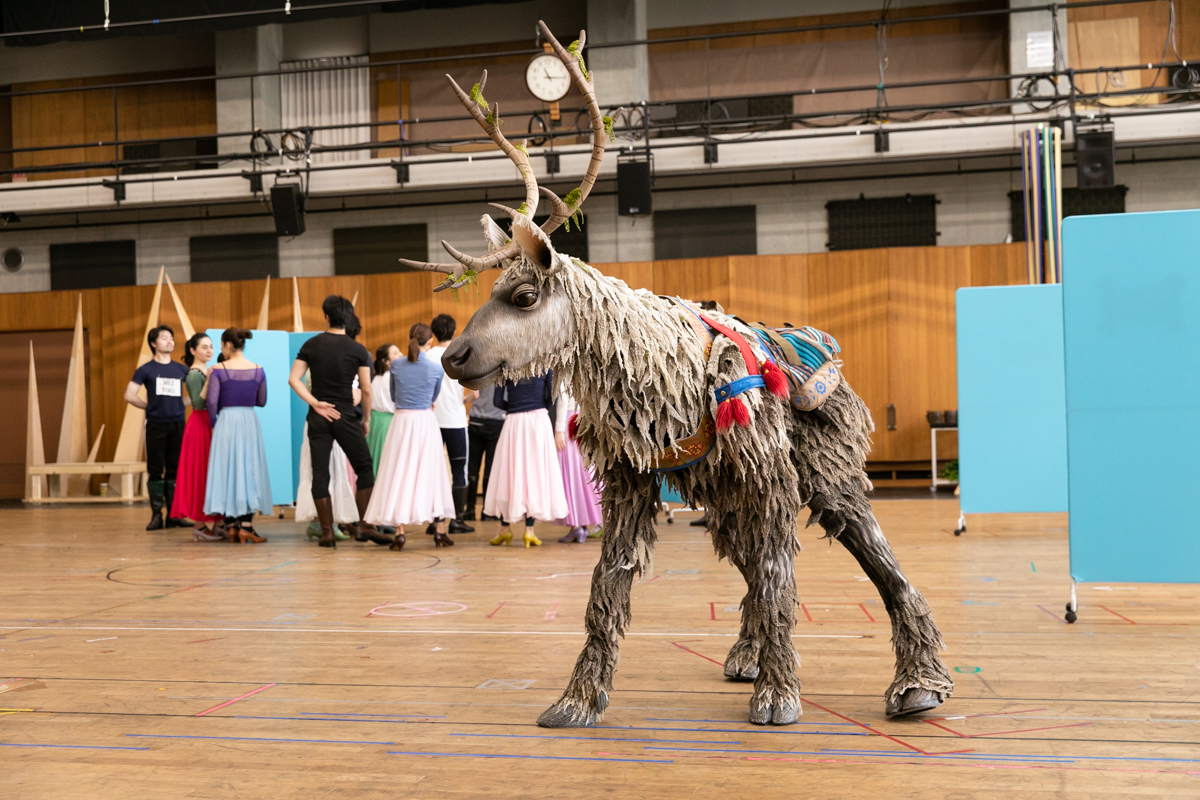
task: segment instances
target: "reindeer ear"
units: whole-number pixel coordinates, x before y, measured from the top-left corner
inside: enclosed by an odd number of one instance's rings
[[[481,217],[481,224],[483,228],[485,238],[488,244],[488,252],[491,253],[501,249],[507,244],[509,238],[505,232],[497,225],[491,216],[486,214]]]
[[[532,262],[548,269],[554,263],[554,252],[548,236],[528,217],[519,213],[512,216],[513,239]]]

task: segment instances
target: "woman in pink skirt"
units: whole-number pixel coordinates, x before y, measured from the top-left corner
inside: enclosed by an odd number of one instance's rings
[[[569,511],[566,516],[555,521],[557,525],[571,525],[570,531],[558,541],[562,543],[585,542],[590,532],[603,523],[599,495],[595,485],[593,470],[584,466],[578,444],[566,435],[570,418],[577,414],[578,408],[573,398],[564,390],[559,396],[557,403],[554,437]]]
[[[432,408],[441,388],[443,368],[425,354],[431,348],[432,332],[428,325],[417,323],[411,327],[406,357],[393,360],[390,366],[392,397],[396,409],[389,426],[380,459],[375,488],[365,514],[366,521],[372,524],[394,526],[397,530],[392,549],[401,550],[406,542],[403,525],[436,523],[435,547],[454,545],[446,532],[447,520],[456,514],[449,479],[443,456],[441,432]]]
[[[490,541],[492,545],[511,544],[510,523],[524,519],[526,528],[523,539],[526,547],[542,545],[533,530],[535,519],[554,520],[567,517],[568,509],[561,472],[555,450],[553,429],[548,413],[551,403],[552,372],[540,377],[507,383],[495,389],[494,406],[508,412],[495,450],[495,465],[492,470],[484,505],[484,513],[499,517],[502,527],[500,534]]]

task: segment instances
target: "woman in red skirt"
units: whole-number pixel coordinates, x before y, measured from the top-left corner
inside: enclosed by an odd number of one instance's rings
[[[216,541],[225,539],[223,518],[206,515],[203,510],[205,500],[212,427],[206,408],[205,388],[208,375],[207,364],[213,354],[212,342],[204,333],[197,333],[188,340],[183,359],[189,370],[184,382],[192,404],[192,412],[185,427],[182,441],[173,503],[170,512],[171,517],[191,519],[194,523],[193,541]],[[211,533],[207,523],[213,523]]]

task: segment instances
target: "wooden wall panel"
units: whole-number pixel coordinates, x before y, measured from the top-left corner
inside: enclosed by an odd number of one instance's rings
[[[960,286],[1024,282],[1024,250],[1021,244],[954,248],[916,248],[777,256],[755,256],[593,265],[635,288],[701,300],[713,299],[743,318],[777,324],[809,324],[832,333],[842,346],[847,379],[869,406],[877,427],[872,461],[924,461],[928,456],[928,433],[924,410],[955,408],[954,291]],[[122,393],[135,367],[154,285],[65,292],[0,295],[0,331],[70,330],[77,300],[82,293],[89,352],[90,436],[104,423],[108,428],[99,458],[110,459],[125,411]],[[428,322],[439,312],[453,315],[462,331],[477,308],[487,300],[498,271],[484,273],[477,291],[432,293],[439,277],[421,272],[298,279],[305,329],[322,330],[320,304],[328,294],[359,295],[357,310],[365,328],[360,341],[371,351],[384,342],[405,343],[412,322]],[[197,329],[255,325],[265,281],[180,284],[176,290]],[[292,280],[271,280],[270,328],[292,330]],[[164,291],[159,320],[177,330],[177,355],[182,355],[183,333],[169,292]],[[887,404],[896,404],[898,431],[886,432]]]
[[[114,92],[110,88],[97,90],[14,97],[12,104],[13,147],[18,148],[98,142],[114,140]],[[116,90],[117,132],[123,141],[164,137],[212,135],[216,133],[215,83],[210,81],[132,87]],[[119,156],[112,145],[83,147],[13,154],[15,168],[111,160]],[[197,69],[135,75],[101,76],[89,78],[14,84],[13,91],[68,88],[127,81],[207,74]],[[112,169],[95,169],[89,171],[30,173],[30,179],[56,179],[89,175],[111,175]]]
[[[656,294],[660,294],[655,285],[655,262],[646,261],[642,262],[626,262],[591,264],[591,265],[605,275],[622,281],[632,289],[646,289]]]
[[[926,410],[957,409],[954,291],[971,283],[970,248],[896,248],[887,250],[888,306],[888,343],[890,402],[895,405],[897,429],[889,433],[889,459],[894,460],[917,460],[930,457],[929,428],[926,418]],[[945,441],[945,457],[955,457],[957,442]]]
[[[1027,280],[1024,243],[1011,243],[1006,244],[970,246],[970,286],[1016,285],[1025,284]]]
[[[888,315],[888,263],[886,250],[867,250],[809,254],[807,261],[808,285],[808,324],[832,334],[841,346],[845,377],[869,408],[876,426],[871,460],[891,460],[890,440],[886,427],[886,407],[889,402]]]
[[[719,258],[659,260],[654,262],[654,290],[658,295],[677,296],[699,302],[712,300],[717,302],[724,308],[728,309],[731,301],[730,257]]]
[[[730,304],[725,309],[745,320],[753,322],[762,321],[772,326],[805,325],[808,314],[808,256],[804,254],[791,255],[745,256],[730,256]]]

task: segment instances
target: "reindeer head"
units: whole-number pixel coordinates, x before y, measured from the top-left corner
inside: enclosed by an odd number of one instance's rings
[[[526,197],[520,210],[490,203],[512,219],[512,234],[510,238],[486,215],[481,219],[489,246],[487,257],[470,257],[443,240],[443,246],[457,264],[399,261],[412,268],[442,272],[449,276],[434,291],[463,287],[484,270],[499,268],[505,273],[496,281],[490,298],[472,317],[460,336],[449,346],[441,361],[448,375],[469,388],[478,388],[507,377],[519,377],[548,368],[570,340],[575,326],[571,304],[561,280],[563,270],[573,268],[568,257],[556,253],[548,236],[582,206],[598,175],[611,121],[601,115],[590,74],[586,72],[582,55],[586,32],[569,48],[563,48],[542,21],[538,22],[543,35],[563,62],[586,101],[593,129],[593,149],[588,168],[579,187],[567,195],[566,203],[546,188],[539,188],[524,145],[512,146],[499,130],[501,122],[497,103],[489,106],[482,94],[488,74],[484,71],[479,83],[467,94],[447,75],[459,100],[495,143],[516,165],[525,183]],[[539,228],[532,222],[541,195],[554,207],[549,219]]]

